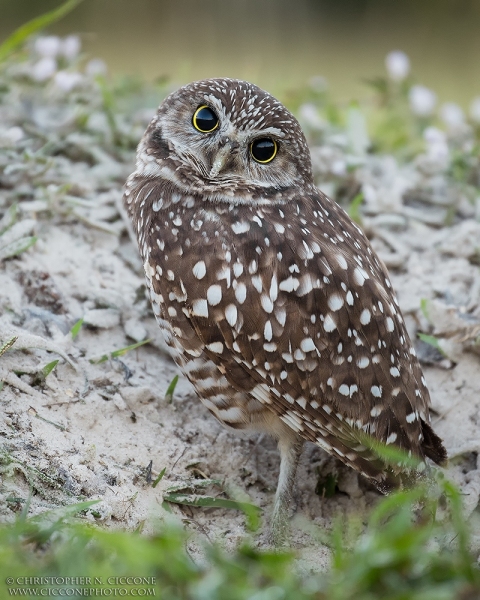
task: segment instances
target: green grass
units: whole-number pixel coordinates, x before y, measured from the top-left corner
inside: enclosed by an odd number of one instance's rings
[[[8,598],[8,588],[69,588],[68,597],[81,598],[74,590],[75,585],[6,585],[6,578],[35,577],[90,577],[91,583],[82,587],[102,589],[113,588],[155,590],[155,596],[163,599],[274,600],[278,598],[332,600],[464,600],[480,598],[480,573],[469,550],[469,524],[462,516],[461,495],[451,483],[439,478],[438,483],[398,492],[382,500],[370,516],[366,527],[352,519],[345,525],[339,524],[328,538],[332,551],[331,570],[327,573],[298,574],[295,552],[278,552],[255,549],[253,540],[247,541],[231,553],[226,553],[218,543],[208,545],[188,535],[177,521],[159,523],[157,532],[149,537],[137,532],[112,532],[85,522],[85,513],[95,514],[94,502],[87,502],[44,513],[38,517],[27,518],[28,500],[14,523],[0,527],[0,597]],[[135,585],[108,584],[108,578],[134,576],[149,582]],[[194,545],[201,548],[202,561],[193,560],[191,552]],[[20,499],[12,498],[11,502],[22,506]]]
[[[23,46],[30,36],[61,19],[79,5],[84,0],[68,0],[55,9],[31,20],[18,28],[0,45],[0,62],[2,62],[17,50]]]

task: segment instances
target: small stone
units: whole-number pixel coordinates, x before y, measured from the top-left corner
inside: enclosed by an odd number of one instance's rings
[[[147,337],[147,332],[145,327],[135,318],[132,318],[127,320],[124,324],[124,328],[125,334],[136,342],[144,341]]]
[[[133,405],[140,404],[146,404],[157,399],[154,393],[150,387],[141,387],[126,387],[120,388],[119,392],[128,405],[133,409]]]
[[[118,311],[110,308],[104,309],[94,309],[87,311],[84,317],[84,324],[103,329],[109,329],[118,326],[120,322],[120,315]]]
[[[113,400],[113,404],[120,410],[124,410],[128,408],[127,405],[121,395],[117,392],[118,393],[115,393],[112,399]]]

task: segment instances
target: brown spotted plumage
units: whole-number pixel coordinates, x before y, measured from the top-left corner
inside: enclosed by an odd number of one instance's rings
[[[252,84],[229,79],[212,79],[191,84],[171,94],[160,107],[138,147],[136,170],[127,181],[124,200],[137,236],[154,311],[176,361],[195,387],[201,400],[221,422],[234,428],[263,430],[279,439],[282,462],[273,520],[274,538],[281,539],[298,457],[304,440],[312,441],[373,481],[384,492],[394,484],[395,475],[365,442],[366,434],[386,444],[394,444],[422,460],[427,457],[440,464],[447,457],[441,442],[429,426],[429,393],[387,274],[360,228],[334,203],[313,185],[309,150],[298,122],[278,101]],[[257,140],[266,140],[276,155],[267,162],[259,162],[254,156]],[[199,131],[193,115],[205,105],[203,128],[216,124],[212,131]]]

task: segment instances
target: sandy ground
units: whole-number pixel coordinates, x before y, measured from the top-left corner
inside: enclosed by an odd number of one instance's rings
[[[90,160],[71,149],[86,147],[67,120],[67,133],[57,132],[68,148],[59,151],[49,175],[30,175],[38,166],[35,161],[28,166],[29,176],[19,177],[5,167],[18,141],[4,143],[6,155],[0,177],[0,215],[16,200],[25,232],[33,231],[39,239],[30,250],[0,263],[0,341],[17,336],[16,344],[0,358],[0,375],[5,383],[0,394],[0,520],[12,521],[32,491],[30,515],[85,499],[101,500],[85,518],[108,527],[150,532],[167,513],[162,505],[164,492],[172,485],[203,478],[219,479],[232,497],[247,497],[269,517],[278,475],[279,457],[273,441],[253,435],[243,437],[222,427],[201,404],[189,383],[181,376],[170,403],[164,393],[178,370],[169,358],[146,298],[140,262],[118,211],[122,183],[132,168],[134,157],[131,149],[118,160],[103,156]],[[371,162],[357,172],[357,182],[367,192],[363,225],[389,269],[412,337],[419,330],[436,336],[446,356],[422,341],[416,343],[433,400],[433,427],[444,440],[451,458],[448,474],[463,490],[467,515],[476,510],[480,492],[480,409],[480,270],[479,266],[480,228],[478,207],[458,205],[451,226],[441,227],[417,216],[420,210],[407,192],[431,181],[431,174],[422,182],[407,183],[396,196],[388,181],[390,161],[386,166]],[[312,569],[324,568],[328,563],[328,550],[305,532],[305,523],[314,523],[321,532],[330,529],[336,518],[364,512],[381,497],[366,482],[313,445],[306,445],[297,477],[296,508],[292,542]],[[219,541],[230,549],[248,534],[241,511],[170,505],[173,512],[197,538]],[[66,180],[72,184],[68,193],[91,203],[75,212],[64,210],[62,184]],[[317,482],[332,474],[339,477],[334,496],[325,499],[315,493]],[[95,364],[90,361],[146,338],[151,342],[120,357]],[[322,183],[331,156],[318,146],[312,150],[318,179]],[[58,366],[43,381],[37,372],[57,358]],[[81,317],[85,321],[75,340],[68,331]],[[201,493],[220,496],[223,488],[214,486]],[[139,117],[133,135],[138,135],[146,121]],[[260,547],[266,544],[263,530],[255,538]],[[155,488],[152,483],[164,468],[166,474]],[[23,141],[34,136],[24,127]],[[480,532],[473,537],[480,549]]]

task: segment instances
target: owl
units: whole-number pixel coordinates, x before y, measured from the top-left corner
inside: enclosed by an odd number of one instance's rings
[[[164,100],[138,146],[136,168],[127,181],[123,199],[136,233],[154,313],[178,366],[194,386],[201,401],[221,423],[235,429],[265,432],[278,440],[281,461],[271,525],[274,544],[286,539],[289,506],[297,464],[304,441],[312,442],[366,477],[385,493],[396,485],[400,469],[385,463],[368,440],[394,445],[423,462],[428,458],[441,465],[446,459],[446,451],[429,424],[429,392],[387,273],[364,234],[348,215],[314,185],[309,149],[299,123],[282,104],[266,92],[248,82],[225,78],[198,81],[177,90]]]

